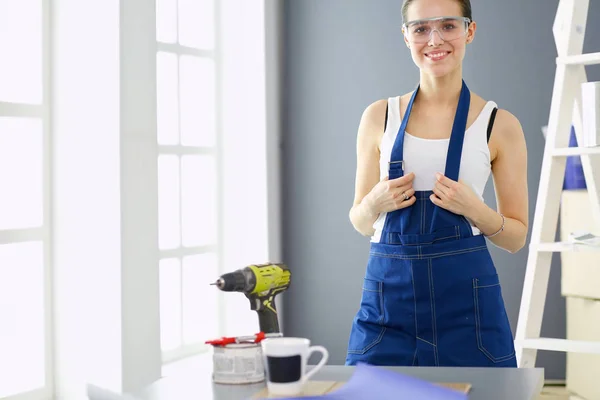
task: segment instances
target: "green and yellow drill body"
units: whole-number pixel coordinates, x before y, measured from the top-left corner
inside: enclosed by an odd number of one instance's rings
[[[224,274],[213,284],[223,291],[228,291],[243,292],[250,302],[251,309],[258,313],[260,330],[265,333],[279,333],[279,326],[277,310],[275,303],[275,296],[281,293],[288,289],[291,279],[291,273],[289,269],[285,264],[277,263],[266,263],[264,264],[254,264],[232,272]]]

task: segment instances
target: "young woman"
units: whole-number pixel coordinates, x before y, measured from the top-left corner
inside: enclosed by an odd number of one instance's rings
[[[420,81],[416,90],[405,95],[378,101],[367,107],[361,119],[357,141],[357,171],[354,204],[350,212],[350,218],[356,230],[371,238],[371,250],[364,281],[360,308],[354,319],[348,344],[346,364],[351,365],[361,362],[379,365],[516,367],[515,350],[497,273],[487,247],[487,240],[513,254],[525,246],[528,228],[527,165],[526,145],[519,121],[510,113],[470,92],[462,77],[462,64],[467,47],[473,41],[476,29],[469,0],[405,0],[402,10],[404,39],[420,72]],[[484,203],[482,194],[491,173],[497,197],[498,210],[493,210]]]

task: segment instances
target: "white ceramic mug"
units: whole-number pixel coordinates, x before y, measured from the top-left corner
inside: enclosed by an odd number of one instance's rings
[[[270,394],[287,396],[291,396],[301,394],[304,386],[309,379],[328,361],[329,355],[328,351],[322,346],[311,346],[309,339],[304,338],[283,337],[279,338],[269,338],[261,341],[266,374],[267,387]],[[320,352],[322,357],[318,364],[307,373],[306,369],[309,356],[314,352]]]

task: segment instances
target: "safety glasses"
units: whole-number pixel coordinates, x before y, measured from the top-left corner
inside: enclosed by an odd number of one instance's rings
[[[452,41],[466,35],[470,23],[470,19],[465,17],[457,17],[452,16],[448,17],[436,17],[410,21],[403,24],[402,29],[408,41],[415,43],[425,43],[430,41],[434,31],[437,32],[440,38],[444,41]]]

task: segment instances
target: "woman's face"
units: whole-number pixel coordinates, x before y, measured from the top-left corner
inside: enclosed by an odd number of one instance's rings
[[[435,77],[444,76],[460,67],[465,54],[466,44],[472,42],[476,27],[475,23],[471,22],[469,26],[461,19],[444,19],[420,21],[425,19],[439,17],[459,17],[463,15],[459,2],[455,0],[415,0],[407,9],[407,26],[404,33],[405,42],[410,49],[412,57],[416,65],[424,72]]]

